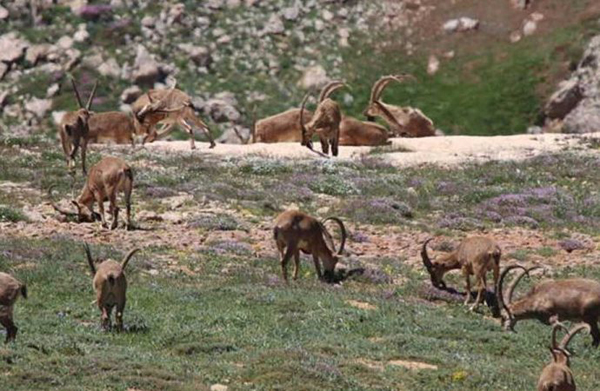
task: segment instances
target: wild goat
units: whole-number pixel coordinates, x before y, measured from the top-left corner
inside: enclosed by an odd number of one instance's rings
[[[116,204],[116,200],[118,192],[123,192],[126,206],[126,212],[127,228],[131,229],[131,195],[133,188],[133,176],[131,168],[123,160],[113,157],[105,157],[92,167],[89,174],[85,185],[78,199],[70,201],[78,208],[76,213],[68,211],[62,209],[51,200],[51,204],[56,211],[66,216],[76,216],[79,222],[93,222],[100,219],[104,228],[108,226],[105,218],[104,209],[104,202],[109,200],[109,212],[112,217],[112,221],[111,230],[116,228],[118,224],[118,215],[119,209]],[[100,214],[94,212],[93,207],[94,203],[98,203]]]
[[[13,321],[13,307],[19,295],[23,296],[23,298],[27,298],[27,290],[26,285],[20,282],[9,274],[0,272],[0,324],[5,327],[7,333],[5,343],[7,343],[15,339],[17,334],[18,329]]]
[[[184,92],[173,87],[169,89],[150,90],[145,94],[141,95],[132,105],[133,112],[139,122],[141,123],[146,135],[142,143],[151,142],[167,135],[175,124],[182,126],[190,135],[190,141],[191,149],[195,149],[194,133],[194,129],[200,129],[205,133],[209,140],[210,144],[210,148],[214,148],[216,145],[208,127],[201,119],[196,116],[190,96]],[[159,122],[167,125],[162,128],[160,133],[157,133],[156,126]]]
[[[376,117],[381,117],[388,125],[395,136],[421,137],[434,136],[436,131],[432,121],[419,110],[411,107],[401,107],[384,103],[381,100],[381,95],[390,82],[394,81],[401,82],[409,78],[415,79],[410,75],[402,74],[400,75],[385,76],[381,78],[373,85],[368,105],[363,113],[371,122]]]
[[[361,121],[351,117],[343,116],[340,127],[339,145],[348,146],[372,146],[387,145],[391,143],[388,140],[388,132],[386,128],[375,123]]]
[[[88,124],[89,130],[88,139],[88,143],[96,143],[113,142],[117,144],[129,144],[134,145],[134,135],[144,133],[141,125],[135,116],[131,116],[125,113],[116,111],[109,111],[111,112],[95,113],[89,118]]]
[[[73,89],[79,108],[77,111],[69,112],[65,113],[59,125],[59,134],[65,156],[67,160],[67,165],[69,169],[74,168],[75,158],[77,151],[81,147],[82,170],[86,174],[86,158],[89,128],[88,124],[91,114],[91,106],[97,87],[97,82],[96,82],[85,106],[82,105],[79,93],[75,81],[71,79]]]
[[[252,134],[252,142],[256,143],[297,142],[302,141],[302,129],[300,123],[300,109],[295,108],[260,120],[254,123]],[[304,117],[309,121],[312,119],[313,113],[304,109]]]
[[[594,347],[600,346],[600,331],[598,327],[598,320],[600,316],[600,283],[594,280],[581,278],[573,278],[561,280],[544,280],[535,285],[525,296],[513,302],[512,298],[515,289],[522,277],[538,267],[534,267],[527,269],[519,265],[511,265],[503,271],[497,286],[497,297],[501,307],[505,310],[506,314],[503,318],[504,330],[513,330],[518,320],[531,319],[537,319],[546,324],[551,324],[564,320],[584,322],[590,326]],[[503,293],[503,282],[508,273],[516,268],[524,270],[514,278],[505,295]]]
[[[589,325],[585,324],[581,324],[573,327],[569,332],[565,326],[560,323],[556,323],[553,328],[552,335],[552,346],[550,349],[552,356],[552,362],[545,366],[538,381],[537,391],[576,391],[576,386],[572,370],[570,368],[570,353],[567,349],[568,345],[574,336],[579,332],[585,330],[590,331]],[[567,333],[559,345],[556,344],[556,334],[559,328],[564,329]]]
[[[114,260],[94,261],[89,247],[86,242],[84,247],[93,278],[93,285],[96,296],[96,303],[101,311],[101,324],[103,329],[108,330],[111,325],[111,315],[112,309],[116,306],[116,327],[120,332],[123,328],[123,312],[125,307],[126,301],[127,282],[125,274],[126,267],[131,257],[140,249],[138,248],[131,250],[124,258],[120,264]]]
[[[300,211],[294,210],[289,210],[282,213],[276,218],[273,231],[280,258],[283,278],[287,283],[287,264],[294,255],[295,264],[293,280],[297,280],[300,266],[300,251],[312,255],[318,278],[329,282],[333,281],[335,267],[340,256],[343,252],[346,239],[346,231],[343,222],[335,217],[329,217],[321,221]],[[324,225],[328,221],[333,221],[339,225],[342,237],[339,249],[336,252],[332,237]],[[325,273],[322,274],[319,260],[322,260]]]
[[[299,122],[302,132],[302,140],[301,144],[312,150],[313,148],[311,138],[315,133],[319,136],[323,153],[328,155],[329,151],[329,144],[331,144],[332,153],[333,157],[338,155],[338,150],[340,133],[341,113],[339,105],[329,97],[334,92],[346,84],[337,80],[326,85],[321,91],[318,101],[318,105],[311,120],[305,124],[303,113],[309,94],[306,94],[301,105]]]
[[[429,256],[427,250],[427,245],[433,238],[427,239],[423,244],[421,254],[423,263],[427,270],[430,276],[432,284],[437,288],[448,289],[442,277],[450,270],[460,269],[465,277],[466,281],[466,291],[465,306],[471,301],[471,293],[470,276],[473,275],[477,278],[478,294],[474,304],[470,308],[471,312],[482,302],[487,286],[486,275],[489,270],[493,270],[494,286],[495,288],[499,278],[499,267],[501,255],[501,249],[495,240],[485,237],[475,236],[464,239],[455,250],[432,261]]]

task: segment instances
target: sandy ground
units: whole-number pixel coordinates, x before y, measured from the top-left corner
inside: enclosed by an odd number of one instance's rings
[[[600,138],[600,132],[583,136],[577,135],[555,134],[499,136],[490,137],[478,136],[456,136],[417,138],[413,139],[401,138],[392,139],[392,145],[387,147],[391,152],[379,155],[393,164],[400,166],[417,165],[431,163],[450,166],[470,161],[509,160],[519,160],[533,157],[540,154],[570,149],[578,146],[583,138]],[[213,149],[208,149],[208,143],[196,142],[197,148],[192,153],[204,154],[218,156],[242,156],[247,155],[299,159],[320,159],[324,158],[322,154],[311,151],[297,143],[289,143],[267,144],[261,143],[246,145],[220,144]],[[149,150],[190,152],[189,141],[159,141],[146,146]],[[369,153],[372,147],[355,147],[341,146],[339,159],[354,159]],[[320,151],[320,145],[315,142],[315,149]],[[402,149],[410,152],[393,152]]]

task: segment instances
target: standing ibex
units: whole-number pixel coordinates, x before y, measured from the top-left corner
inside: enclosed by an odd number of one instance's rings
[[[131,228],[131,195],[133,188],[133,176],[131,168],[123,160],[113,157],[105,157],[92,167],[89,174],[85,185],[80,195],[77,200],[71,200],[77,209],[76,213],[64,210],[59,207],[52,200],[51,203],[55,210],[64,215],[77,217],[79,222],[93,222],[100,219],[104,228],[108,226],[105,218],[104,209],[104,202],[109,200],[109,212],[112,217],[111,229],[115,229],[118,224],[118,213],[119,209],[116,204],[116,200],[118,192],[123,192],[126,206],[127,229]],[[98,203],[100,214],[94,212],[93,207],[94,203]]]
[[[151,142],[167,135],[175,124],[179,124],[189,133],[191,149],[195,149],[194,133],[194,129],[200,129],[205,133],[209,140],[210,144],[210,148],[214,148],[216,145],[209,129],[207,125],[195,114],[194,109],[190,96],[184,92],[173,87],[169,89],[150,90],[145,94],[141,95],[132,105],[133,112],[137,119],[141,123],[146,135],[142,143]],[[156,130],[156,126],[159,122],[167,125],[162,129],[160,135]]]
[[[75,156],[80,146],[81,148],[82,170],[86,174],[86,158],[89,128],[88,124],[91,114],[90,110],[97,86],[96,82],[85,106],[82,105],[79,93],[74,80],[71,77],[71,82],[76,99],[79,106],[79,110],[65,113],[59,125],[59,134],[66,159],[68,168],[74,168]]]
[[[27,290],[26,285],[20,282],[12,276],[8,274],[0,272],[0,324],[5,327],[7,333],[5,343],[7,343],[15,339],[17,334],[18,329],[13,321],[13,307],[19,295],[23,296],[23,298],[27,298]]]
[[[129,144],[134,145],[134,138],[136,134],[144,133],[141,125],[135,116],[131,116],[126,113],[115,111],[109,111],[111,112],[94,113],[89,119],[88,125],[89,129],[88,138],[88,143],[96,143],[113,142],[117,144]]]
[[[293,255],[295,259],[294,280],[298,277],[300,262],[300,251],[312,255],[318,278],[329,282],[333,281],[335,267],[344,249],[346,238],[346,231],[343,222],[338,218],[330,217],[320,221],[300,211],[290,210],[282,213],[276,218],[274,226],[274,237],[280,256],[283,279],[287,282],[287,264]],[[339,249],[336,252],[332,237],[324,225],[328,221],[333,221],[339,225],[342,237]],[[320,259],[322,260],[325,273],[321,274]]]
[[[556,323],[553,328],[552,335],[552,346],[550,349],[552,356],[552,362],[545,366],[538,381],[537,391],[576,391],[576,386],[572,370],[570,368],[570,353],[567,349],[572,338],[579,332],[585,330],[590,331],[589,325],[586,324],[574,326],[569,332],[565,326],[560,323]],[[556,334],[559,328],[564,329],[567,333],[559,345],[556,344]]]
[[[401,107],[384,103],[381,100],[381,96],[384,90],[390,82],[394,81],[401,82],[410,78],[415,79],[411,75],[401,74],[399,75],[385,76],[381,78],[373,85],[368,105],[363,114],[370,120],[374,120],[374,117],[381,117],[388,125],[394,135],[399,136],[419,137],[434,136],[436,132],[432,121],[419,110],[411,107]]]
[[[331,144],[332,153],[333,157],[338,155],[338,151],[340,132],[340,124],[342,119],[341,112],[339,105],[329,97],[334,91],[346,85],[340,81],[334,81],[327,84],[321,91],[318,101],[318,105],[311,120],[305,124],[304,121],[304,110],[309,94],[306,94],[301,105],[299,122],[302,130],[302,144],[313,150],[311,138],[315,133],[319,136],[323,153],[328,155],[329,151],[329,144]]]
[[[471,299],[471,293],[470,276],[475,275],[478,289],[478,294],[475,302],[469,309],[474,310],[483,300],[487,285],[486,279],[486,275],[489,270],[493,270],[494,284],[495,288],[499,278],[499,267],[501,255],[501,250],[497,242],[490,238],[477,236],[464,239],[455,250],[432,261],[427,252],[427,245],[433,238],[428,239],[423,243],[421,254],[423,263],[427,270],[430,276],[432,284],[437,288],[447,289],[446,285],[443,279],[444,274],[451,270],[461,269],[466,281],[466,292],[465,305],[469,303]]]
[[[600,331],[598,327],[598,321],[600,317],[600,283],[594,280],[581,278],[573,278],[561,280],[544,280],[537,284],[523,297],[513,302],[513,293],[520,280],[531,271],[540,267],[534,267],[527,269],[519,265],[511,265],[503,271],[497,286],[497,298],[502,308],[507,312],[503,320],[505,330],[512,330],[519,320],[530,319],[537,319],[546,324],[551,324],[561,320],[581,321],[589,325],[593,341],[593,346],[598,347],[600,343]],[[515,277],[508,289],[506,295],[503,294],[503,283],[507,274],[513,269],[522,269],[523,271]]]
[[[127,281],[124,271],[131,257],[140,249],[138,248],[131,250],[124,258],[121,263],[112,260],[94,261],[89,247],[86,242],[84,247],[93,278],[93,285],[96,296],[96,302],[101,312],[101,324],[103,329],[108,330],[111,325],[111,314],[112,310],[116,305],[116,326],[118,331],[122,331],[123,327],[123,313],[126,302]]]

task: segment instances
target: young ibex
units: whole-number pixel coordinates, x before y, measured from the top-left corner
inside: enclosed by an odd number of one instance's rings
[[[589,325],[585,324],[581,324],[573,327],[569,332],[565,326],[560,323],[556,323],[553,327],[552,336],[552,346],[550,349],[552,356],[552,362],[544,367],[537,384],[537,391],[576,391],[576,385],[574,379],[573,373],[570,367],[570,353],[567,349],[572,338],[579,332],[585,330],[590,331]],[[559,329],[563,329],[568,332],[558,346],[556,343],[556,334]]]
[[[104,212],[104,202],[109,200],[109,212],[112,217],[112,221],[111,230],[116,228],[118,223],[118,213],[119,209],[116,204],[116,200],[118,192],[123,192],[126,206],[126,212],[127,228],[131,229],[131,195],[133,188],[133,175],[130,166],[120,159],[113,157],[105,157],[92,167],[89,174],[85,185],[80,195],[77,200],[71,200],[77,209],[76,213],[63,210],[51,200],[51,204],[56,211],[64,215],[77,217],[79,222],[93,222],[100,219],[104,228],[108,227]],[[100,214],[94,212],[93,207],[94,203],[98,203]]]
[[[7,343],[15,339],[17,334],[18,329],[13,321],[13,307],[19,295],[23,296],[23,298],[27,298],[27,290],[26,285],[20,282],[12,276],[8,274],[0,272],[0,324],[5,327],[7,333],[5,343]]]
[[[423,263],[427,270],[430,276],[432,284],[437,288],[447,289],[446,285],[443,279],[444,274],[451,270],[461,269],[466,281],[466,292],[465,305],[469,304],[471,297],[470,275],[475,275],[477,282],[478,294],[474,304],[469,309],[474,310],[483,300],[487,286],[486,275],[489,270],[493,270],[494,286],[495,288],[499,278],[499,267],[501,255],[501,249],[495,240],[485,237],[475,236],[464,239],[455,250],[432,261],[429,256],[427,250],[427,245],[433,238],[428,239],[423,243],[421,254]]]
[[[399,75],[385,76],[377,81],[373,86],[369,102],[367,107],[363,113],[371,122],[376,117],[381,117],[388,125],[395,136],[421,137],[434,136],[436,131],[432,121],[419,110],[411,107],[401,107],[384,103],[381,100],[381,96],[384,90],[390,82],[394,81],[401,82],[410,78],[415,79],[410,75],[403,74]]]
[[[89,247],[86,242],[84,247],[93,278],[93,285],[96,296],[96,302],[101,312],[101,324],[103,329],[108,330],[111,325],[111,315],[112,309],[116,306],[116,327],[120,332],[123,328],[123,312],[125,307],[126,301],[127,280],[124,271],[131,257],[140,249],[138,248],[131,250],[124,258],[120,264],[114,260],[94,261]]]
[[[194,109],[190,96],[184,92],[173,87],[169,89],[150,90],[145,94],[141,95],[132,105],[133,112],[137,119],[141,124],[146,135],[142,143],[151,142],[167,135],[176,123],[186,130],[190,135],[190,141],[191,149],[195,149],[194,133],[194,129],[200,129],[205,133],[209,140],[210,144],[210,148],[214,148],[216,145],[209,129],[207,125],[195,114]],[[156,132],[156,125],[160,123],[165,124],[160,133]]]
[[[300,264],[300,251],[312,255],[318,278],[329,282],[333,281],[335,267],[344,249],[346,238],[346,232],[344,224],[339,218],[329,217],[321,221],[300,211],[290,210],[282,213],[276,218],[273,232],[277,247],[279,251],[283,278],[286,282],[288,281],[287,270],[287,264],[294,255],[295,265],[293,279],[297,280]],[[332,237],[324,225],[328,221],[333,221],[339,225],[342,237],[339,249],[336,252]],[[322,260],[325,273],[322,274],[319,260]]]
[[[315,133],[319,136],[323,153],[327,155],[329,152],[329,145],[331,144],[332,153],[333,157],[338,155],[338,151],[340,132],[340,124],[342,119],[341,112],[339,105],[329,97],[334,91],[346,85],[340,81],[334,81],[327,84],[321,91],[318,101],[318,105],[311,120],[305,124],[304,119],[304,110],[309,94],[306,94],[301,105],[299,122],[302,132],[302,140],[301,144],[313,150],[311,138]]]
[[[300,124],[300,109],[293,108],[286,111],[260,120],[255,123],[252,130],[252,143],[268,143],[291,142],[298,142],[302,141],[302,130]],[[313,113],[305,109],[303,115],[308,122],[312,119]]]
[[[88,123],[91,115],[90,109],[97,87],[97,82],[96,82],[85,106],[82,105],[79,93],[75,81],[71,79],[73,89],[79,108],[77,111],[69,112],[65,113],[61,121],[59,128],[59,134],[65,156],[67,160],[67,165],[69,169],[74,169],[75,157],[78,150],[81,146],[82,171],[86,174],[86,158],[88,139],[89,127]]]
[[[141,125],[135,116],[131,116],[124,112],[110,111],[111,112],[95,113],[89,118],[88,124],[89,130],[88,139],[88,143],[99,143],[112,142],[118,144],[129,144],[134,145],[134,138],[136,134],[142,134],[144,131]]]
[[[513,330],[517,322],[526,319],[537,319],[546,324],[551,324],[564,320],[584,322],[590,326],[594,347],[598,347],[600,343],[600,331],[598,327],[598,321],[600,317],[600,283],[594,280],[581,278],[573,278],[561,280],[544,280],[537,284],[523,297],[513,302],[512,298],[515,289],[522,277],[538,267],[534,267],[527,269],[519,265],[511,265],[503,271],[497,286],[497,296],[500,306],[505,310],[506,314],[503,318],[504,330]],[[523,269],[521,273],[517,275],[508,288],[506,295],[503,294],[503,283],[507,274],[513,269]]]

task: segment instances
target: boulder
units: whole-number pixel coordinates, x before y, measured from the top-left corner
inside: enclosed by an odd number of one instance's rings
[[[301,78],[298,85],[305,90],[316,87],[320,87],[326,84],[330,80],[327,75],[326,71],[321,65],[317,65],[305,69]]]
[[[188,43],[178,44],[179,49],[181,49],[196,65],[200,66],[205,67],[209,66],[212,61],[211,55],[209,49],[205,47],[201,46],[196,46],[192,44]]]
[[[0,7],[0,20],[4,20],[8,19],[9,15],[9,11],[5,8],[1,6]]]
[[[0,61],[9,64],[20,60],[25,54],[25,50],[29,47],[29,43],[17,37],[16,33],[12,32],[0,36]]]
[[[37,118],[42,119],[45,115],[47,111],[51,109],[52,105],[52,99],[40,99],[35,97],[25,103],[25,109],[30,112],[34,114]]]
[[[104,76],[109,76],[115,78],[119,78],[121,74],[121,69],[119,65],[116,60],[117,59],[111,58],[109,58],[109,59],[102,63],[97,69],[100,74]]]
[[[583,98],[583,92],[577,79],[571,79],[561,83],[559,90],[557,91],[551,96],[544,109],[544,113],[547,118],[554,119],[562,119],[576,107]]]

